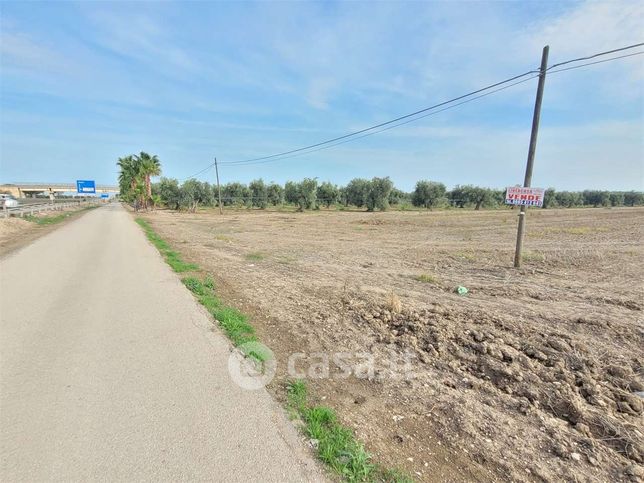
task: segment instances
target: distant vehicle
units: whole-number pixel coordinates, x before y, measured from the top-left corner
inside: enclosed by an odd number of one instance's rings
[[[18,205],[18,201],[13,195],[7,194],[0,194],[0,208],[10,208],[17,207]]]

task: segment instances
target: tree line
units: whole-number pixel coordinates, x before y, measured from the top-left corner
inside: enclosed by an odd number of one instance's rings
[[[457,185],[451,191],[441,182],[422,180],[417,182],[412,192],[406,192],[396,188],[388,177],[375,177],[371,179],[355,178],[345,186],[339,186],[330,182],[320,182],[315,178],[306,178],[299,182],[288,181],[283,185],[258,179],[247,184],[232,182],[221,185],[221,198],[223,206],[243,207],[264,209],[270,206],[293,205],[301,211],[333,206],[362,208],[368,211],[384,211],[393,205],[400,209],[419,207],[429,209],[450,207],[479,209],[505,206],[505,189],[494,189],[470,185]],[[163,205],[174,210],[185,209],[194,213],[200,206],[218,206],[219,193],[216,185],[191,178],[182,182],[171,178],[162,178],[156,183],[150,183],[150,177],[160,175],[161,167],[157,157],[143,153],[120,158],[117,164],[120,170],[119,179],[122,198],[138,207],[148,208]],[[552,188],[545,191],[544,208],[564,207],[568,208],[591,206],[596,207],[639,206],[644,205],[644,193],[635,191],[621,192],[596,190],[574,191],[559,191]]]
[[[368,211],[384,211],[393,205],[400,209],[415,207],[431,209],[452,207],[479,210],[483,208],[497,208],[505,205],[505,190],[468,185],[459,185],[448,191],[443,183],[425,180],[418,181],[413,192],[405,192],[396,188],[388,177],[382,178],[375,177],[370,180],[360,178],[352,179],[345,187],[328,182],[319,183],[317,179],[307,178],[299,182],[288,181],[283,185],[258,179],[247,184],[232,182],[221,185],[222,206],[244,207],[264,209],[270,206],[293,205],[300,211],[336,206],[362,208]],[[190,179],[181,184],[175,179],[163,178],[152,186],[152,193],[166,206],[173,209],[186,209],[193,212],[200,206],[218,206],[218,192],[216,184]],[[560,191],[551,188],[545,191],[544,208],[600,206],[608,207],[644,205],[644,193],[635,191],[619,192],[588,190],[580,192]]]

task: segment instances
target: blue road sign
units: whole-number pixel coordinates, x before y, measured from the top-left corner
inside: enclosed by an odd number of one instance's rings
[[[105,199],[109,198],[109,194],[107,193],[101,193],[100,196],[100,198]]]
[[[77,180],[77,192],[85,194],[90,193],[96,193],[95,181],[93,180]]]

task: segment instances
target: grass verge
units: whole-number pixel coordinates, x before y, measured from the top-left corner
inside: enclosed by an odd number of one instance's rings
[[[291,414],[302,421],[305,434],[310,438],[317,450],[318,457],[345,480],[352,482],[378,482],[407,483],[413,481],[410,477],[396,470],[387,469],[373,462],[371,457],[362,444],[355,437],[352,431],[339,422],[335,412],[330,407],[310,405],[308,401],[308,390],[303,380],[297,380],[289,383],[287,387],[288,397],[288,406]]]
[[[214,281],[208,276],[202,279],[195,276],[187,276],[182,279],[183,284],[194,294],[200,304],[204,306],[217,322],[234,346],[242,346],[250,342],[258,342],[254,329],[248,321],[248,317],[237,309],[226,305],[216,294]],[[193,272],[199,269],[198,265],[184,262],[178,253],[172,249],[168,243],[160,237],[144,219],[136,217],[136,222],[142,227],[148,238],[164,257],[165,261],[172,267],[175,272]],[[242,351],[248,356],[259,362],[266,362],[268,355],[255,348],[249,349],[241,347]]]
[[[311,439],[317,441],[317,453],[319,458],[346,481],[357,482],[411,483],[413,480],[399,471],[384,468],[374,462],[350,429],[341,424],[333,410],[324,406],[312,406],[308,404],[308,393],[304,381],[294,381],[288,385],[288,408],[293,416],[300,418],[304,424],[304,431]],[[268,360],[269,354],[250,344],[251,349],[243,346],[250,342],[258,342],[254,328],[248,321],[248,316],[233,307],[228,306],[216,295],[215,284],[211,277],[184,276],[182,282],[215,319],[226,335],[248,357],[260,364]],[[164,256],[165,260],[176,271],[190,271],[199,270],[197,265],[184,263],[167,242],[160,237],[144,219],[136,217],[136,222],[142,227],[148,238]],[[173,264],[174,260],[180,263],[180,268],[191,267],[187,270],[177,270]]]
[[[202,280],[196,277],[189,276],[182,279],[184,284],[196,297],[199,302],[208,310],[218,323],[226,335],[232,342],[236,346],[242,346],[250,342],[258,342],[253,326],[248,321],[248,317],[235,308],[225,305],[221,299],[216,296],[214,282],[209,276]],[[250,351],[245,354],[260,362],[266,361],[266,355],[257,351]]]
[[[96,208],[96,206],[88,206],[71,212],[61,213],[57,215],[51,216],[38,216],[28,215],[24,216],[25,220],[29,221],[41,226],[51,225],[59,223],[67,219],[72,216],[76,215],[82,212]]]
[[[143,229],[147,237],[155,246],[163,256],[165,260],[175,272],[180,273],[198,270],[200,268],[195,264],[184,262],[179,254],[170,247],[152,228],[144,219],[139,217],[135,220]]]

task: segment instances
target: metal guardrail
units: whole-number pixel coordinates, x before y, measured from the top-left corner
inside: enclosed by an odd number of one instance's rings
[[[45,186],[46,187],[70,187],[72,191],[76,191],[77,186],[75,183],[63,182],[21,182],[17,183],[4,183],[0,188],[8,186],[12,186],[30,188]],[[113,189],[118,190],[120,186],[116,185],[100,185],[96,184],[97,189]]]
[[[51,204],[53,201],[48,198],[43,197],[41,198],[21,198],[17,199],[19,206],[40,205],[47,204]],[[78,203],[80,201],[87,201],[82,198],[75,199],[69,198],[66,199],[54,198],[53,203],[58,204],[74,202]]]
[[[84,206],[97,205],[101,203],[97,201],[92,200],[90,201],[73,201],[58,203],[45,202],[22,205],[15,207],[3,207],[0,213],[2,217],[7,218],[11,216],[16,216],[23,217],[26,215],[32,216],[36,213],[40,213],[50,211],[61,211],[67,208],[72,208]]]

